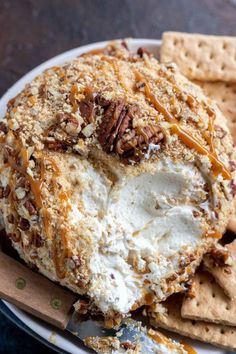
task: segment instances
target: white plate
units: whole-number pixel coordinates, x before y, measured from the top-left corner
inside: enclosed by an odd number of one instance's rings
[[[44,341],[52,343],[60,350],[73,354],[85,354],[90,352],[81,344],[81,342],[73,336],[65,332],[60,331],[45,323],[25,313],[9,303],[5,302],[6,305],[14,314],[18,318],[27,326],[42,338]],[[7,102],[16,95],[24,88],[25,84],[29,82],[47,68],[52,66],[61,64],[74,58],[87,51],[104,47],[107,42],[98,42],[68,51],[49,60],[34,69],[24,76],[9,89],[0,100],[0,119],[4,116],[6,109]],[[159,56],[161,40],[139,39],[129,39],[128,43],[130,50],[137,50],[140,46],[145,47],[155,54],[155,56]],[[206,345],[196,341],[188,341],[197,350],[198,354],[209,354],[213,353],[218,354],[226,354],[226,352],[209,345]]]

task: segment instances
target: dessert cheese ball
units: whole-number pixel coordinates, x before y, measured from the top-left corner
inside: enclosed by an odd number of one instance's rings
[[[203,256],[215,246],[224,232],[233,210],[235,155],[231,137],[223,115],[213,101],[204,96],[201,90],[181,75],[173,64],[161,64],[142,47],[135,53],[129,52],[123,42],[110,43],[106,48],[87,53],[61,66],[50,68],[37,77],[16,97],[9,102],[6,115],[0,124],[0,209],[7,234],[21,257],[42,274],[79,294],[88,296],[92,305],[106,317],[115,316],[126,316],[129,312],[142,306],[160,302],[173,293],[184,291]]]

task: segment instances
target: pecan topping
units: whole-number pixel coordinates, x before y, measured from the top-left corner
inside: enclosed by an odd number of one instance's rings
[[[121,100],[111,102],[105,110],[103,119],[98,132],[98,139],[103,149],[108,153],[115,152],[123,158],[138,162],[148,151],[149,144],[159,144],[164,138],[163,132],[159,126],[155,125],[150,125],[143,127],[139,127],[133,128],[133,119],[141,114],[138,106],[134,104],[132,105],[125,105],[125,99],[119,99]]]
[[[230,182],[231,192],[232,196],[235,197],[236,193],[236,185],[233,180]]]
[[[7,236],[14,242],[19,242],[21,237],[21,234],[19,230],[17,230],[13,233],[8,233]]]
[[[123,348],[129,350],[127,349],[135,350],[136,348],[136,344],[129,341],[125,341],[127,342],[122,342],[121,345]]]
[[[29,215],[35,215],[37,214],[37,210],[33,202],[34,201],[28,200],[24,203],[24,206],[27,210],[29,213]]]
[[[7,220],[9,224],[14,224],[15,219],[13,214],[9,214],[7,217]]]
[[[144,55],[145,54],[149,56],[149,57],[152,56],[151,52],[147,49],[143,47],[139,47],[141,48],[138,48],[137,53],[142,59]]]
[[[11,146],[7,145],[5,145],[3,149],[3,161],[4,163],[8,163],[9,156],[12,157],[14,156],[14,150]]]
[[[85,100],[80,102],[79,105],[80,113],[83,118],[89,123],[95,122],[94,121],[94,103],[87,98],[85,98]]]
[[[188,282],[185,285],[185,286],[187,290],[185,297],[186,295],[186,298],[192,299],[196,297],[196,290],[194,286],[193,279],[194,278],[190,278]]]
[[[236,169],[236,163],[234,161],[230,160],[229,162],[230,172],[234,172]]]
[[[65,130],[69,135],[76,135],[80,132],[81,128],[78,120],[72,115],[68,113],[58,113],[56,117],[59,123]]]
[[[27,189],[28,189],[28,188],[30,185],[29,181],[23,176],[22,176],[17,180],[16,185],[17,187],[21,187]]]
[[[144,154],[144,153],[148,151],[148,146],[151,144],[157,145],[164,140],[164,136],[162,130],[157,126],[148,126],[138,129],[140,130],[133,130],[123,135],[123,137],[118,141],[117,146],[117,150],[118,154],[122,155],[127,158],[128,157],[132,157],[132,160],[139,161]]]
[[[88,301],[84,299],[81,299],[77,301],[75,305],[76,312],[78,312],[80,314],[87,314],[89,309],[90,305],[89,301]]]
[[[215,125],[215,129],[216,135],[218,138],[223,139],[227,134],[227,132],[221,127],[217,125]]]
[[[228,260],[229,256],[229,252],[225,249],[221,249],[213,248],[209,253],[213,259],[216,265],[222,267],[226,265],[226,261]]]
[[[19,222],[19,226],[18,224],[19,228],[23,231],[25,231],[29,230],[30,226],[30,224],[28,220],[24,218],[20,218]]]
[[[8,184],[4,189],[4,187],[0,187],[0,198],[7,198],[10,193],[10,188]]]
[[[125,103],[124,99],[122,99],[115,102],[111,102],[111,104],[110,104],[105,112],[104,117],[99,129],[99,134],[98,139],[101,145],[106,152],[111,152],[113,148],[113,143],[119,131],[122,122],[126,115],[126,114],[125,110],[123,110]]]
[[[200,212],[199,212],[195,210],[193,210],[192,213],[195,219],[196,218],[200,216]]]
[[[95,98],[95,102],[103,108],[105,108],[111,104],[111,101],[102,96],[102,94],[101,93],[97,93]]]
[[[8,130],[8,129],[5,123],[1,121],[0,124],[0,132],[4,132],[2,133],[7,134]]]
[[[40,234],[36,233],[34,233],[32,237],[32,241],[31,241],[33,245],[37,248],[42,247],[44,243],[44,242]]]
[[[68,144],[64,141],[59,141],[53,140],[55,141],[51,141],[47,142],[47,146],[50,150],[59,151],[66,151],[68,147]]]

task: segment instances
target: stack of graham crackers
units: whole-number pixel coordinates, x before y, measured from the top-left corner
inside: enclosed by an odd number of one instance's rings
[[[231,256],[231,265],[220,266],[215,263],[213,258],[205,257],[202,267],[197,272],[194,278],[191,293],[184,296],[179,294],[172,296],[163,303],[165,310],[162,314],[156,314],[151,322],[156,327],[164,328],[192,338],[207,342],[231,350],[236,350],[236,239],[225,246]],[[175,62],[183,74],[195,83],[202,87],[206,95],[215,100],[227,119],[235,144],[236,142],[236,37],[222,37],[169,32],[163,34],[163,41],[161,51],[161,62]],[[236,232],[236,216],[234,216],[228,226],[229,230]]]

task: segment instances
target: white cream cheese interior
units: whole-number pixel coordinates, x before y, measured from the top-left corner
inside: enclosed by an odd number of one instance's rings
[[[113,184],[87,161],[85,167],[80,169],[79,179],[82,184],[81,195],[73,195],[73,207],[70,217],[71,223],[86,226],[93,238],[93,252],[90,262],[91,276],[90,295],[98,306],[104,312],[114,310],[125,314],[131,309],[135,302],[141,299],[143,295],[143,279],[149,279],[151,288],[161,297],[161,279],[177,271],[182,249],[192,250],[201,237],[203,232],[201,222],[193,214],[207,197],[204,188],[205,181],[197,168],[190,164],[186,165],[176,164],[169,160],[156,163],[154,170],[134,176],[123,175]],[[132,260],[136,258],[136,270],[132,265]],[[143,272],[144,268],[149,269],[148,273]]]

